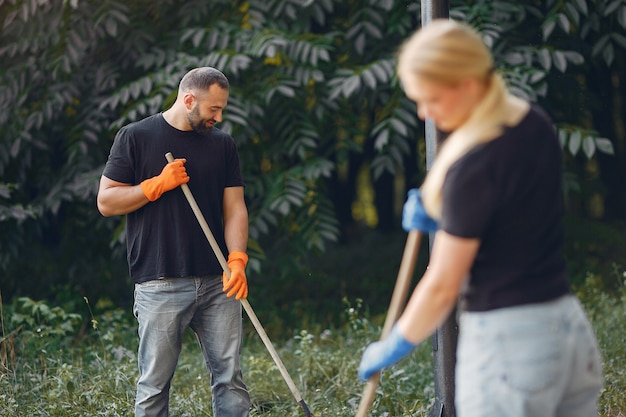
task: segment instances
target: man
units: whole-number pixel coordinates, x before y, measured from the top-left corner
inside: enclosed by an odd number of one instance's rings
[[[249,415],[250,398],[243,380],[239,362],[242,332],[241,298],[246,298],[248,290],[245,269],[247,263],[248,215],[244,199],[243,183],[236,146],[231,137],[214,126],[220,122],[229,96],[229,83],[224,74],[214,68],[204,67],[191,70],[181,80],[176,101],[170,109],[124,127],[117,134],[101,178],[97,201],[99,211],[105,216],[127,215],[127,255],[131,277],[135,285],[133,312],[138,321],[139,344],[138,355],[139,374],[135,410],[136,417],[168,416],[169,390],[181,349],[184,331],[188,326],[195,332],[211,377],[213,415],[220,417],[240,417]],[[225,275],[182,192],[175,189],[184,183],[188,184],[222,251],[227,254],[231,277]],[[180,158],[168,163],[165,158],[167,151]]]

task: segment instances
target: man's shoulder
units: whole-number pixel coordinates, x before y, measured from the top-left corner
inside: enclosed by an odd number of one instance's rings
[[[120,128],[116,135],[116,141],[120,141],[128,143],[137,143],[141,138],[152,137],[161,129],[161,121],[163,118],[161,114],[155,114],[140,120],[132,122]]]
[[[211,137],[216,139],[221,140],[232,142],[234,142],[234,140],[231,135],[216,127],[211,128]]]
[[[157,113],[146,117],[140,120],[132,122],[121,128],[128,131],[150,130],[156,128],[162,123],[163,117],[161,113]]]
[[[230,150],[236,150],[237,146],[235,141],[231,135],[225,132],[218,128],[213,127],[211,131],[210,137],[213,142],[221,144],[220,146]]]

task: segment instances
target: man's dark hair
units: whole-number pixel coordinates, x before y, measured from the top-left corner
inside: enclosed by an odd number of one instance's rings
[[[201,67],[190,70],[183,78],[180,83],[179,89],[185,92],[193,90],[205,91],[208,90],[211,85],[217,84],[224,89],[229,89],[229,82],[225,75],[220,71],[211,67]]]

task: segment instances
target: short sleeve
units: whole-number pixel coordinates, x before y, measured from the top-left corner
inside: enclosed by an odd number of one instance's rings
[[[114,181],[129,184],[134,184],[135,178],[134,165],[134,161],[130,138],[130,133],[127,127],[123,127],[118,132],[115,137],[108,159],[103,172],[104,176]]]
[[[480,238],[487,228],[495,208],[495,188],[494,183],[485,169],[485,164],[475,159],[469,154],[462,158],[450,167],[443,185],[443,202],[441,222],[441,229],[452,235],[465,238]]]
[[[227,173],[225,187],[229,187],[244,186],[244,182],[240,166],[240,161],[236,145],[234,141],[231,137],[227,137]]]

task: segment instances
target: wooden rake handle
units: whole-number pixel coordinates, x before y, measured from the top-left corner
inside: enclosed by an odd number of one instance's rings
[[[389,307],[383,327],[381,336],[381,340],[385,339],[391,331],[393,326],[398,319],[405,303],[410,286],[416,262],[422,235],[420,231],[412,231],[408,234],[401,262]],[[379,380],[379,374],[378,372],[371,376],[366,385],[358,407],[356,417],[366,417],[370,406],[373,400]]]
[[[278,355],[264,329],[246,298],[242,298],[240,301],[243,307],[252,323],[278,368],[289,389],[307,417],[313,416]],[[199,223],[213,251],[225,273],[230,277],[230,270],[226,260],[200,209],[187,184],[182,184],[181,188]],[[168,162],[175,161],[172,153],[168,152],[165,156]]]

